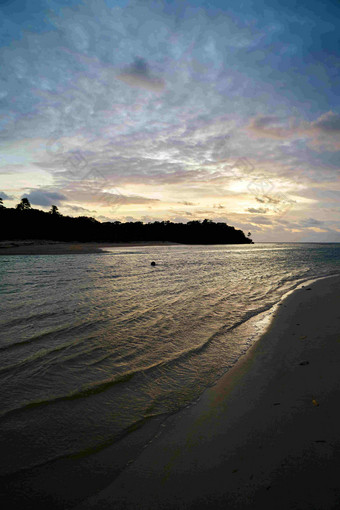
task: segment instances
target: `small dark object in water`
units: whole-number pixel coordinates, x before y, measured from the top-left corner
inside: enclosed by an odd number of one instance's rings
[[[309,361],[303,361],[299,363],[301,366],[304,366],[309,364]]]
[[[156,264],[153,260],[151,263],[151,266],[156,266]]]

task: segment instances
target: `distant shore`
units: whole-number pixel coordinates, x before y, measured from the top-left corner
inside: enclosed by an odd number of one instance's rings
[[[103,491],[79,505],[76,510],[131,509],[236,509],[262,510],[269,509],[312,508],[316,510],[330,510],[339,506],[340,496],[340,483],[338,475],[340,464],[340,412],[339,408],[340,394],[340,276],[321,280],[295,291],[282,302],[268,331],[255,345],[214,387],[207,389],[197,404],[182,411],[169,419],[161,434]]]
[[[133,246],[162,246],[175,245],[179,243],[163,242],[142,242],[120,243],[100,243],[62,242],[46,240],[9,240],[9,241],[0,241],[0,255],[47,255],[80,254],[103,253],[106,248],[135,247]]]

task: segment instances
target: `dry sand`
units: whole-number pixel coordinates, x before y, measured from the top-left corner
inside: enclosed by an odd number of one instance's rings
[[[119,243],[94,243],[66,242],[61,242],[45,240],[15,240],[11,241],[0,241],[0,255],[53,255],[76,254],[99,253],[105,252],[105,248],[134,247],[133,246],[155,246],[171,245],[176,243],[161,242]]]
[[[340,276],[321,280],[294,292],[283,301],[269,330],[251,350],[214,387],[207,389],[198,403],[173,416],[167,421],[162,433],[104,490],[78,506],[78,510],[159,509],[277,509],[281,510],[302,509],[325,510],[340,508]]]

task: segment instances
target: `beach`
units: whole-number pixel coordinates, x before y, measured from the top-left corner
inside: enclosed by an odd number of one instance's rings
[[[327,510],[340,507],[340,484],[338,476],[340,465],[340,387],[339,383],[340,347],[340,277],[332,277],[323,279],[297,289],[282,301],[267,332],[214,386],[206,390],[197,403],[168,418],[160,433],[122,473],[106,488],[77,506],[77,510],[214,508],[243,509],[300,509]]]
[[[57,255],[102,253],[107,248],[116,248],[138,246],[158,246],[176,244],[174,243],[162,242],[118,243],[75,242],[62,242],[46,240],[15,240],[11,241],[0,241],[0,255]]]

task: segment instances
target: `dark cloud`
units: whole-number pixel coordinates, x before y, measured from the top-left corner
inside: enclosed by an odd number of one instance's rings
[[[321,116],[315,121],[311,123],[311,129],[312,129],[328,134],[335,134],[340,133],[340,115],[330,111]]]
[[[252,221],[250,222],[254,222],[255,224],[266,225],[272,225],[273,223],[273,221],[268,218],[260,216],[250,220]]]
[[[81,214],[95,214],[98,212],[95,210],[91,210],[84,208],[80,206],[68,205],[67,208],[73,212]]]
[[[340,115],[331,111],[329,111],[312,122],[299,122],[295,119],[291,119],[287,124],[287,119],[269,115],[252,118],[247,128],[259,137],[282,139],[287,139],[293,137],[313,137],[321,135],[326,135],[333,137],[340,134]]]
[[[281,138],[286,138],[295,134],[296,130],[290,126],[285,125],[285,121],[276,116],[259,116],[252,119],[248,125],[247,128],[260,137],[264,137],[280,139]]]
[[[13,200],[14,198],[14,197],[7,194],[8,193],[2,192],[0,190],[0,198],[2,198],[4,200]]]
[[[256,118],[255,117],[252,121],[252,124],[254,127],[262,129],[271,125],[275,124],[278,120],[278,118],[274,116],[260,116]]]
[[[265,214],[268,210],[269,209],[263,208],[248,208],[247,211],[251,213],[260,214]]]
[[[61,193],[58,192],[39,189],[32,190],[27,194],[25,194],[21,197],[27,197],[31,204],[43,206],[58,205],[63,201],[67,200],[67,197]]]
[[[260,199],[260,197],[255,197],[255,200],[261,203],[270,204],[277,204],[280,202],[279,198],[274,197],[276,196],[263,195]]]
[[[156,92],[161,92],[165,87],[165,83],[163,79],[153,76],[151,73],[149,64],[143,59],[138,56],[131,65],[118,75],[118,79],[132,86],[140,87]]]
[[[318,220],[314,218],[306,218],[308,219],[301,220],[298,224],[302,227],[308,228],[313,227],[321,227],[325,225],[325,222],[323,221]]]

